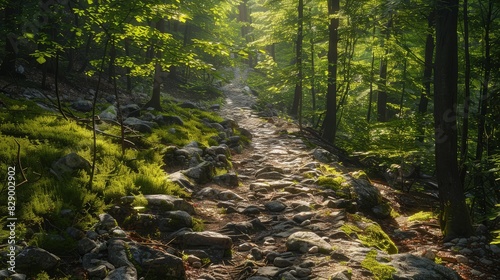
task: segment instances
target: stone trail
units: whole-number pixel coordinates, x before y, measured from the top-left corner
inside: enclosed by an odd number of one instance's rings
[[[237,82],[243,80],[245,73],[237,72],[235,82],[222,88],[227,97],[224,107],[214,106],[226,120],[220,123],[205,123],[221,132],[219,145],[201,148],[195,141],[183,147],[165,147],[164,162],[177,164],[179,171],[169,174],[170,179],[192,193],[189,199],[160,194],[143,196],[144,207],[137,206],[136,197],[125,197],[107,213],[101,214],[94,228],[85,232],[69,227],[65,232],[77,242],[77,251],[82,279],[107,280],[115,279],[236,280],[376,279],[391,275],[395,279],[460,279],[456,272],[434,262],[435,252],[397,254],[397,248],[377,224],[364,216],[383,218],[390,216],[390,207],[362,171],[354,171],[344,168],[335,155],[323,149],[310,147],[297,135],[298,127],[279,118],[271,106],[259,112],[253,109],[257,99],[248,88]],[[50,272],[65,261],[41,248],[26,247],[17,255],[20,270],[36,266]],[[53,172],[72,172],[73,168],[85,169],[87,164],[78,164],[81,160],[71,154],[54,163]],[[464,251],[469,243],[484,245],[485,238],[474,237],[478,240],[458,240],[449,246],[453,248],[460,246]],[[11,274],[2,269],[0,278],[22,279],[22,274]],[[500,254],[498,247],[492,246],[484,249],[485,254]],[[401,238],[411,237],[411,230],[397,230]],[[244,138],[252,140],[243,148]],[[219,171],[229,169],[227,173]]]

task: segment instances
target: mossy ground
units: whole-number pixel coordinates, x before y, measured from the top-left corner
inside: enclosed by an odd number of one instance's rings
[[[382,229],[378,224],[366,218],[356,215],[349,215],[348,222],[341,226],[341,230],[349,235],[354,234],[361,240],[362,244],[368,247],[376,248],[386,252],[390,254],[394,254],[398,253],[398,248],[386,233]]]
[[[394,267],[381,263],[376,259],[377,255],[377,251],[376,250],[372,250],[367,254],[365,259],[361,262],[361,266],[366,269],[370,270],[373,274],[375,279],[380,280],[386,280],[393,279],[392,275],[396,270]]]
[[[16,189],[16,216],[19,220],[17,236],[19,240],[32,238],[28,232],[42,232],[32,241],[41,247],[54,247],[48,238],[52,233],[61,235],[67,227],[72,226],[83,229],[88,228],[97,221],[97,216],[124,195],[159,194],[189,195],[180,188],[169,181],[163,167],[164,163],[159,150],[167,144],[184,145],[193,140],[207,146],[216,144],[214,137],[219,133],[202,122],[219,122],[223,120],[217,115],[197,109],[183,109],[172,103],[168,103],[161,114],[181,116],[185,126],[172,126],[156,129],[149,135],[139,135],[128,139],[139,144],[123,151],[116,138],[98,134],[96,146],[96,168],[93,183],[89,184],[90,174],[84,170],[58,180],[50,170],[52,164],[64,155],[74,152],[92,163],[93,156],[93,134],[89,123],[75,120],[65,120],[59,113],[42,109],[34,102],[26,100],[20,101],[1,96],[1,102],[6,105],[0,109],[0,170],[5,170],[0,175],[0,180],[6,182],[7,166],[16,166],[16,180],[19,184],[23,180],[19,161],[28,181]],[[101,122],[99,129],[109,134],[119,136],[119,127]],[[0,209],[0,216],[7,217],[6,207]],[[168,133],[169,128],[176,128],[176,133]],[[5,232],[0,232],[0,238],[5,237]],[[0,190],[6,196],[6,188]],[[6,219],[1,219],[0,223],[4,224]],[[147,142],[147,147],[140,146]],[[17,157],[18,149],[19,142],[19,158]]]

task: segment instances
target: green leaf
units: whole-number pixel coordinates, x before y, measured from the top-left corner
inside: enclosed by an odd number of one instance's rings
[[[43,56],[39,56],[36,60],[39,64],[42,64],[46,62],[46,60]]]

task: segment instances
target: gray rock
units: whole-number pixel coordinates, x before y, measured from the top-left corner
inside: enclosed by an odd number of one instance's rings
[[[293,221],[294,221],[300,224],[301,223],[314,217],[317,214],[314,212],[300,212],[302,213],[295,214],[293,217]]]
[[[52,164],[51,168],[51,172],[55,175],[61,180],[65,176],[70,175],[75,175],[77,171],[82,170],[86,170],[84,171],[90,172],[91,166],[87,160],[75,153],[71,153],[64,156]]]
[[[158,115],[155,120],[159,125],[175,125],[184,126],[184,122],[181,117],[177,116],[170,116]]]
[[[99,223],[100,227],[106,230],[109,230],[116,227],[118,224],[116,220],[111,215],[107,213],[104,213],[99,215]]]
[[[254,260],[258,261],[263,259],[263,252],[258,248],[252,248],[250,251],[250,253]]]
[[[146,121],[133,117],[127,117],[123,122],[124,125],[143,133],[150,133],[152,132],[152,128],[156,126],[154,122],[150,122]]]
[[[183,174],[201,184],[210,182],[215,174],[215,169],[213,165],[213,163],[205,161],[194,167],[190,168],[186,170],[182,171]]]
[[[290,273],[292,272],[285,272],[279,275],[280,279],[281,280],[297,280],[297,278]]]
[[[184,265],[182,259],[178,257],[168,253],[145,246],[134,244],[129,244],[131,254],[134,260],[144,271],[148,271],[148,275],[153,279],[186,279]]]
[[[370,182],[364,179],[355,179],[353,178],[342,184],[348,184],[350,188],[353,197],[356,197],[356,201],[358,206],[362,209],[370,210],[377,205],[381,204],[382,200],[380,193],[377,188],[373,186]]]
[[[71,105],[72,108],[78,111],[83,112],[88,112],[92,111],[93,105],[91,101],[85,100],[76,100],[78,101],[74,101]]]
[[[99,114],[99,118],[105,120],[109,120],[116,121],[117,119],[117,109],[115,106],[111,105]]]
[[[238,200],[244,200],[242,197],[235,193],[231,191],[227,190],[223,191],[221,191],[217,196],[218,199],[223,201]]]
[[[77,247],[78,253],[81,255],[83,255],[89,252],[94,249],[97,245],[98,244],[94,241],[86,237],[80,240],[79,241]]]
[[[192,192],[193,188],[194,190],[195,184],[189,178],[180,171],[177,172],[173,173],[172,173],[168,175],[168,179],[172,182],[174,183],[188,192]]]
[[[147,207],[152,208],[157,210],[168,211],[181,210],[186,212],[191,215],[195,214],[195,210],[193,205],[181,198],[170,195],[160,194],[155,194],[153,195],[144,195],[144,198],[148,201]],[[126,196],[121,198],[121,203],[129,204],[133,202],[135,198],[134,196]]]
[[[275,212],[281,212],[286,209],[286,205],[280,201],[274,200],[275,201],[270,201],[265,203],[264,206],[268,211]]]
[[[314,158],[315,159],[321,162],[326,163],[336,162],[338,161],[338,157],[330,152],[324,149],[320,148],[317,148],[313,150],[312,154]]]
[[[293,262],[290,260],[286,258],[280,257],[276,257],[273,262],[273,265],[280,268],[288,267],[293,265]]]
[[[135,104],[128,104],[126,105],[122,105],[121,108],[120,106],[122,115],[128,117],[139,117],[141,108],[139,105]]]
[[[393,279],[400,280],[457,280],[461,279],[457,273],[451,269],[437,264],[433,261],[422,257],[418,257],[408,253],[391,255],[391,262],[388,264],[394,267],[396,271],[393,275]]]
[[[328,253],[332,251],[332,246],[318,235],[312,232],[308,232],[300,231],[301,232],[296,232],[292,234],[287,238],[286,245],[288,251],[299,251],[303,252],[309,250],[307,249],[313,246],[318,246],[320,253]]]
[[[265,225],[257,218],[250,221],[236,222],[231,222],[226,224],[220,231],[221,233],[232,234],[239,234],[243,233],[247,234],[251,234],[255,233],[260,232],[266,229]]]
[[[237,129],[241,135],[245,137],[249,140],[252,140],[253,136],[251,132],[248,130],[244,128],[237,128]]]
[[[206,248],[206,247],[214,249],[226,250],[230,250],[232,246],[232,239],[228,236],[219,233],[208,231],[202,232],[187,232],[181,236],[182,243],[186,248],[191,249]]]
[[[133,267],[124,266],[116,269],[110,272],[109,275],[103,280],[137,280],[137,272],[135,268]]]
[[[248,280],[270,280],[270,278],[263,276],[252,276],[248,278],[246,279]]]
[[[392,210],[389,204],[383,203],[372,207],[372,212],[375,216],[376,217],[382,219],[390,217],[391,211]]]
[[[88,275],[91,277],[95,277],[101,279],[105,278],[108,273],[109,272],[107,267],[104,265],[100,265],[87,269]]]
[[[213,177],[213,181],[218,184],[223,186],[232,187],[236,187],[239,185],[239,181],[238,176],[237,174],[233,172],[229,172],[224,174]]]
[[[57,256],[43,249],[29,246],[24,249],[17,255],[16,260],[16,268],[22,271],[38,271],[42,270],[46,271],[54,269],[60,262],[60,258]]]
[[[257,275],[267,277],[273,278],[274,277],[278,274],[280,270],[278,267],[270,266],[265,266],[263,267],[259,267],[257,271]]]
[[[134,266],[128,259],[127,255],[127,251],[126,249],[128,246],[124,240],[113,238],[108,241],[108,259],[110,263],[119,268],[125,266],[130,267],[134,267]]]
[[[332,274],[329,279],[332,280],[351,280],[351,273],[348,272],[350,271],[344,270],[343,271],[339,271]]]
[[[187,212],[178,210],[179,211],[170,211],[165,213],[163,217],[158,220],[158,227],[160,231],[165,232],[173,232],[182,228],[191,228],[193,225],[193,220],[191,216]]]

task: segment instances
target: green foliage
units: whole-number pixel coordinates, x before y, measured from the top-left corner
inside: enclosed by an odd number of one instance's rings
[[[374,275],[375,279],[382,280],[386,280],[393,279],[393,278],[392,274],[396,272],[395,268],[389,265],[384,264],[377,261],[377,252],[376,250],[372,250],[367,254],[365,259],[361,262],[361,266],[366,269],[370,270]]]

